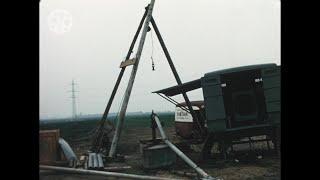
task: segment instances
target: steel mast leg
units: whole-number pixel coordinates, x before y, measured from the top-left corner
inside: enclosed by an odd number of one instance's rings
[[[116,129],[115,134],[112,141],[111,147],[109,153],[109,157],[114,157],[120,136],[126,111],[130,96],[135,78],[139,63],[142,51],[146,36],[149,27],[149,23],[152,16],[152,12],[155,1],[156,0],[151,0],[151,1],[148,7],[146,20],[145,21],[140,41],[136,55],[136,61],[134,65],[133,66],[127,88],[125,92],[123,101],[122,106],[120,111]]]
[[[174,65],[169,53],[166,47],[159,30],[152,16],[151,21],[151,23],[157,36],[162,48],[164,52],[171,69],[178,84],[179,85],[183,84],[182,83]],[[184,91],[182,94],[190,112],[194,120],[196,121],[199,128],[201,135],[203,132],[203,131],[199,121],[192,107],[189,99],[186,93]]]
[[[103,135],[102,130],[104,126],[104,124],[106,120],[110,109],[115,95],[117,91],[119,85],[124,73],[126,67],[123,67],[120,72],[117,79],[116,83],[113,89],[112,93],[110,97],[107,105],[101,120],[100,126],[98,130],[97,135],[94,140],[93,143],[93,150],[95,151],[99,151],[101,144],[100,145],[101,140],[99,139],[103,138]],[[125,60],[128,60],[129,59],[132,52],[137,39],[142,27],[142,26],[147,14],[147,7],[146,10],[141,20],[137,30],[135,34],[132,42],[129,49],[127,54]]]

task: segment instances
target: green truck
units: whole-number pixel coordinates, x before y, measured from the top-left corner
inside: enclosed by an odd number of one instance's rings
[[[207,73],[201,78],[175,86],[153,92],[158,94],[176,105],[175,124],[177,135],[191,143],[204,143],[202,152],[205,157],[210,154],[211,149],[214,143],[218,143],[221,153],[226,157],[228,148],[232,147],[233,144],[239,143],[241,139],[245,138],[249,139],[254,136],[265,136],[267,141],[272,140],[276,152],[280,152],[281,105],[280,92],[281,87],[280,82],[280,65],[272,64],[260,64],[226,69]],[[197,121],[193,120],[187,107],[185,102],[179,103],[172,98],[173,96],[200,88],[203,90],[203,101],[191,101],[192,108],[197,116]]]

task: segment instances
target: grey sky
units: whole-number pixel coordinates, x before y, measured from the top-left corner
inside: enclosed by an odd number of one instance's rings
[[[42,0],[40,6],[40,117],[56,117],[71,116],[71,102],[70,95],[67,91],[71,89],[71,81],[73,77],[78,85],[77,111],[85,114],[102,113],[106,105],[120,70],[119,65],[124,58],[127,52],[139,22],[144,12],[144,8],[150,0]],[[268,63],[275,63],[280,64],[280,0],[156,0],[153,15],[171,55],[183,83],[201,77],[204,73],[220,69],[251,64]],[[153,109],[157,111],[174,110],[174,106],[157,95],[150,92],[168,87],[176,84],[175,80],[155,35],[153,32],[154,48],[154,58],[156,71],[151,70],[151,33],[148,33],[127,111],[149,111]],[[56,9],[67,10],[72,16],[72,25],[70,31],[58,34],[50,30],[48,20],[49,14]],[[110,112],[117,112],[131,71],[131,66],[127,69]],[[194,92],[189,93],[191,100],[203,99],[201,89]],[[181,97],[175,98],[182,101]]]

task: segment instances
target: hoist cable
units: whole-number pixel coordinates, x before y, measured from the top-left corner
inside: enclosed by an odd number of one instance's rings
[[[152,37],[150,37],[151,41],[151,46],[152,50],[151,48],[151,54],[152,68],[153,72],[155,69],[155,67],[153,57],[154,47],[153,38],[153,34],[151,29],[150,33],[151,32],[150,36]]]

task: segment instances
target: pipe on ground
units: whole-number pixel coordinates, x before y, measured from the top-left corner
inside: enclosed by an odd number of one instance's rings
[[[103,160],[101,154],[99,154],[101,153],[97,154],[98,163],[98,167],[99,169],[103,169],[104,167]]]
[[[68,161],[78,160],[77,157],[70,146],[63,138],[59,138],[58,142],[64,154]]]
[[[110,177],[126,178],[131,179],[135,179],[154,180],[172,180],[172,178],[167,178],[151,176],[138,175],[132,174],[119,173],[115,172],[98,171],[92,170],[78,169],[61,167],[51,166],[41,165],[38,167],[42,170],[51,170],[69,173],[83,174],[90,175],[98,175]]]

